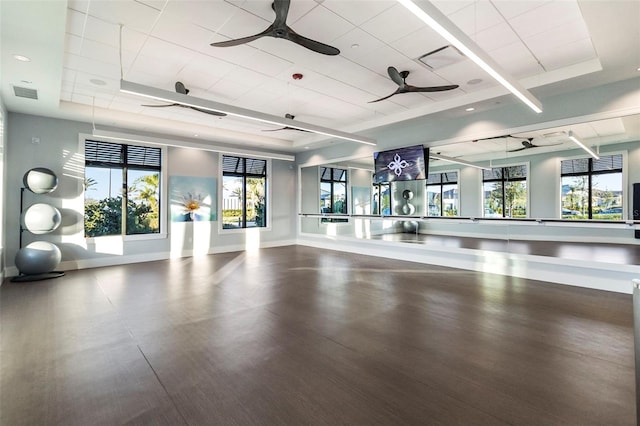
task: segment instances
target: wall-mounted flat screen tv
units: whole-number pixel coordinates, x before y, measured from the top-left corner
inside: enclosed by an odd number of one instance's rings
[[[374,166],[375,172],[373,178],[373,183],[383,183],[396,181],[427,180],[428,170],[429,149],[419,145],[413,146],[378,152],[374,152]]]

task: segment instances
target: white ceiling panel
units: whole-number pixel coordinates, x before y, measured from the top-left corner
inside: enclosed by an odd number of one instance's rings
[[[516,1],[512,0],[492,0],[492,3],[504,18],[508,20],[537,8],[545,4],[550,2],[550,0],[520,0]]]
[[[389,124],[432,111],[458,118],[469,102],[487,106],[503,96],[492,78],[468,60],[432,71],[415,59],[448,43],[394,0],[291,0],[287,23],[300,35],[337,47],[342,52],[336,56],[323,55],[287,40],[267,37],[233,47],[212,47],[209,43],[258,34],[271,24],[276,16],[268,0],[69,0],[67,5],[65,26],[47,29],[67,40],[56,56],[62,59],[53,109],[62,104],[67,119],[71,111],[86,111],[92,99],[100,101],[100,121],[159,131],[170,131],[169,123],[183,123],[177,133],[196,126],[208,135],[237,133],[260,140],[266,139],[260,127],[241,119],[218,119],[184,108],[141,108],[146,99],[118,94],[121,71],[127,80],[173,92],[177,80],[191,90],[190,96],[213,100],[280,116],[290,112],[300,119],[329,127],[358,128]],[[528,84],[562,83],[577,63],[595,59],[603,65],[598,78],[606,75],[607,81],[616,81],[623,66],[636,69],[631,52],[640,51],[637,30],[638,2],[601,0],[612,5],[604,11],[589,0],[438,0],[433,3],[515,79],[527,78]],[[2,97],[9,110],[22,108],[24,103],[14,99],[10,84],[24,80],[43,81],[33,65],[18,63],[4,53],[2,64]],[[369,102],[395,92],[399,86],[388,77],[387,67],[411,71],[406,83],[417,87],[459,84],[461,88],[448,92],[398,94],[378,103]],[[1,30],[3,51],[26,48],[31,35],[39,32],[8,24],[5,17]],[[299,132],[282,132],[269,139],[281,143],[309,137]],[[28,2],[0,2],[3,11],[22,7],[34,14]],[[46,15],[24,23],[25,27],[36,22],[45,29]],[[496,143],[476,145],[472,149],[495,149]],[[303,73],[303,80],[292,80],[293,73]],[[100,87],[95,79],[106,82]]]
[[[526,47],[522,42],[519,41],[490,52],[491,57],[504,69],[516,78],[522,78],[527,76],[539,74],[543,70],[537,60]],[[491,78],[487,76],[483,78]]]
[[[237,8],[224,20],[221,25],[213,25],[213,28],[210,24],[202,25],[229,39],[240,38],[253,35],[261,32],[267,28],[271,23],[270,20],[264,19],[249,13],[243,13],[241,9]]]
[[[196,53],[189,62],[181,69],[177,75],[177,80],[183,81],[185,84],[188,82],[193,85],[202,88],[207,89],[215,84],[224,76],[236,68],[236,65],[198,53]]]
[[[435,0],[431,2],[444,14],[448,16],[464,8],[474,4],[476,0]]]
[[[322,7],[316,7],[297,21],[295,31],[302,36],[330,45],[332,41],[342,36],[354,28],[353,24],[326,8]]]
[[[120,66],[116,63],[109,63],[71,54],[66,54],[65,67],[76,70],[99,76],[104,76],[115,79],[120,77]]]
[[[467,34],[473,35],[479,32],[487,29],[504,22],[503,18],[491,2],[473,2],[473,3],[447,16],[456,26]]]
[[[89,5],[88,14],[91,16],[99,16],[101,20],[106,21],[116,26],[121,25],[125,27],[134,29],[141,32],[147,32],[151,30],[160,13],[157,9],[148,6],[134,0],[121,0],[117,1],[103,0],[92,0]]]
[[[383,13],[376,16],[361,25],[360,28],[384,42],[390,44],[425,26],[426,25],[403,6],[399,4],[395,4],[394,6],[388,9]]]
[[[550,49],[541,51],[537,55],[546,70],[551,70],[558,69],[592,59],[595,57],[593,47],[591,43],[591,39],[588,38],[558,46],[554,46]]]
[[[399,52],[409,58],[416,59],[426,54],[448,45],[448,42],[445,40],[429,27],[423,27],[391,43],[391,46]]]
[[[571,21],[560,27],[556,27],[549,30],[524,39],[524,42],[527,46],[535,55],[565,44],[589,38],[589,34],[584,21]],[[595,57],[595,51],[591,57]]]
[[[210,30],[191,22],[187,21],[177,20],[173,17],[167,14],[163,14],[158,21],[151,34],[153,37],[187,48],[198,51],[209,45],[214,33]]]
[[[324,0],[321,5],[341,16],[348,21],[357,26],[358,26],[371,19],[397,4],[392,0]]]
[[[169,0],[162,12],[162,17],[172,17],[178,22],[188,22],[199,26],[210,31],[215,32],[219,31],[233,15],[243,12],[241,10],[224,1],[217,0],[213,1],[181,1]]]
[[[389,46],[384,45],[379,48],[374,55],[370,55],[359,60],[359,64],[366,68],[383,76],[387,76],[387,68],[390,66],[395,66],[407,62],[408,58]]]
[[[482,49],[487,52],[490,52],[521,40],[519,38],[508,23],[502,22],[487,29],[480,31],[473,36],[473,41]]]
[[[552,1],[517,16],[510,20],[510,24],[522,39],[528,38],[537,34],[543,33],[557,27],[568,24],[569,22],[582,20],[582,16],[577,2],[573,0],[567,0],[563,1]]]

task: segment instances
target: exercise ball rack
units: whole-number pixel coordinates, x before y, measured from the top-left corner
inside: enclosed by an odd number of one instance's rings
[[[43,194],[53,192],[57,187],[58,179],[54,172],[45,168],[37,167],[27,171],[23,178],[24,187],[20,188],[20,220],[19,249],[15,257],[15,264],[20,274],[12,278],[11,282],[24,282],[44,280],[64,276],[64,272],[55,270],[61,260],[61,251],[55,244],[42,240],[32,242],[23,247],[23,233],[27,231],[37,235],[49,233],[57,229],[61,222],[61,214],[56,207],[43,203],[35,203],[24,210],[24,195],[26,189],[35,194]]]

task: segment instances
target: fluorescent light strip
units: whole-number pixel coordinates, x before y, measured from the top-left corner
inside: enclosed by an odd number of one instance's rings
[[[366,137],[339,131],[298,121],[224,104],[179,93],[164,90],[135,83],[121,80],[120,87],[121,92],[140,96],[161,101],[193,107],[215,112],[221,112],[228,115],[276,125],[286,126],[314,133],[369,145],[376,145],[376,141]]]
[[[295,156],[286,154],[275,153],[231,148],[201,143],[196,143],[184,141],[177,141],[139,135],[132,135],[121,133],[95,129],[91,132],[93,137],[112,140],[164,146],[171,146],[175,147],[196,149],[209,151],[232,155],[246,156],[250,156],[254,158],[263,158],[290,161],[295,161]]]
[[[454,163],[468,166],[484,170],[491,170],[491,168],[490,167],[480,166],[464,160],[455,159],[450,157],[444,156],[437,154],[429,154],[429,157],[432,158]]]
[[[500,66],[477,46],[471,39],[458,28],[443,14],[433,5],[429,2],[424,0],[419,1],[420,7],[413,0],[396,0],[445,39],[475,63],[529,107],[537,113],[542,113],[542,106],[539,100],[534,97],[529,91],[508,75],[505,71],[501,70]]]
[[[600,157],[589,148],[585,145],[574,135],[572,131],[569,131],[567,136],[570,139],[576,144],[579,146],[595,159],[600,159]]]

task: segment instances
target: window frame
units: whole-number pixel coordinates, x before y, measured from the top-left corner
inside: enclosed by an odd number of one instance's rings
[[[452,169],[450,170],[446,170],[430,173],[428,173],[427,178],[425,185],[425,217],[460,217],[460,169]],[[458,196],[456,206],[457,214],[453,216],[444,216],[444,209],[442,201],[444,195],[443,190],[445,185],[452,185],[455,184],[456,186]],[[429,213],[429,195],[428,187],[434,187],[438,186],[440,189],[440,195],[441,199],[440,206],[440,215],[436,216],[431,216]],[[448,173],[456,173],[456,182],[448,182],[444,183],[441,176]],[[435,174],[440,174],[440,182],[436,183],[429,183],[428,176]]]
[[[581,155],[564,158],[559,159],[558,168],[559,172],[558,177],[558,197],[559,215],[560,219],[564,219],[562,213],[563,208],[562,191],[562,178],[566,176],[588,176],[589,180],[588,197],[588,218],[582,220],[596,221],[615,222],[615,220],[593,219],[592,192],[592,175],[598,175],[620,173],[622,182],[621,183],[622,192],[621,197],[622,213],[621,220],[627,220],[628,214],[628,210],[626,206],[628,190],[627,163],[627,151],[614,151],[601,154],[599,158],[620,155],[622,167],[620,171],[607,170],[603,171],[593,172],[592,167],[594,158]],[[579,160],[582,159],[588,159],[588,169],[586,173],[572,173],[562,174],[562,161],[568,161]]]
[[[240,155],[221,152],[219,154],[219,167],[218,202],[218,228],[219,232],[228,234],[231,233],[246,233],[247,231],[260,232],[272,229],[271,218],[271,203],[272,205],[271,194],[272,164],[271,159],[247,154]],[[265,161],[265,175],[260,175],[241,173],[229,173],[227,176],[243,177],[243,190],[246,191],[246,177],[265,177],[265,194],[266,210],[265,214],[266,226],[260,227],[246,227],[246,205],[243,203],[243,227],[225,228],[223,219],[224,191],[224,156],[244,159],[246,164],[246,159]]]
[[[530,162],[524,162],[522,163],[518,163],[502,165],[495,167],[491,167],[491,170],[498,169],[502,169],[500,179],[491,179],[485,180],[484,175],[484,170],[482,170],[481,175],[482,179],[481,184],[481,189],[482,195],[481,200],[482,204],[481,209],[483,218],[485,218],[485,204],[486,200],[484,187],[486,182],[501,182],[502,186],[502,216],[497,219],[512,219],[514,216],[505,216],[505,183],[523,181],[526,183],[526,214],[524,218],[529,218],[531,209],[530,202]],[[524,166],[526,171],[526,177],[521,178],[505,179],[505,174],[504,169],[514,167],[518,167],[520,166]],[[519,219],[517,216],[515,219]]]
[[[137,141],[132,134],[131,139],[115,140],[89,134],[80,133],[78,137],[79,142],[78,147],[79,159],[70,158],[69,162],[73,161],[77,165],[82,168],[82,174],[78,181],[78,185],[81,195],[78,199],[78,208],[83,217],[83,238],[89,244],[93,244],[103,239],[112,239],[116,238],[125,241],[140,241],[147,240],[166,239],[168,235],[168,197],[167,146],[159,144]],[[84,181],[86,165],[85,152],[86,141],[92,141],[125,145],[155,148],[160,149],[160,172],[159,187],[160,199],[158,203],[159,207],[159,232],[144,234],[129,234],[123,233],[112,235],[108,235],[89,237],[84,237],[84,216],[85,196]]]

